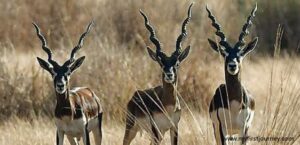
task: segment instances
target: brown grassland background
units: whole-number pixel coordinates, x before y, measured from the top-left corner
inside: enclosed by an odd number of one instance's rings
[[[139,9],[143,10],[148,16],[157,33],[160,40],[163,44],[163,49],[170,54],[175,48],[175,42],[180,32],[181,23],[186,16],[187,8],[192,1],[184,0],[129,0],[125,1],[117,0],[51,0],[47,1],[43,0],[0,0],[0,118],[0,145],[51,145],[55,143],[55,126],[53,116],[53,112],[55,105],[55,98],[52,80],[49,74],[40,68],[36,60],[37,56],[47,58],[46,54],[42,51],[40,42],[31,23],[36,22],[40,27],[54,53],[54,58],[62,63],[68,58],[71,50],[76,44],[80,35],[84,30],[89,21],[94,20],[95,24],[91,32],[87,37],[84,45],[77,56],[85,55],[87,58],[82,66],[71,78],[71,87],[80,86],[86,86],[92,88],[102,101],[104,112],[104,132],[103,145],[121,145],[124,133],[124,116],[126,104],[135,90],[149,88],[161,84],[161,74],[159,66],[151,60],[145,49],[147,45],[154,47],[148,39],[148,31],[144,28],[143,20],[139,13]],[[249,135],[255,137],[292,137],[294,140],[277,142],[273,141],[264,142],[250,141],[251,145],[261,144],[266,145],[300,145],[300,115],[299,111],[300,99],[300,60],[298,56],[298,45],[300,38],[300,0],[247,0],[196,0],[194,5],[191,23],[188,26],[188,36],[183,45],[192,45],[192,51],[186,60],[181,64],[178,89],[180,93],[183,112],[179,127],[180,144],[189,145],[215,144],[211,122],[208,113],[208,106],[212,96],[219,84],[224,82],[224,60],[208,46],[207,38],[218,39],[215,35],[205,10],[206,3],[214,13],[231,43],[235,43],[246,18],[257,1],[259,7],[247,40],[259,36],[258,47],[243,61],[242,82],[254,96],[256,103],[256,112]],[[133,144],[149,144],[149,134],[143,133],[136,137]],[[170,144],[169,134],[165,134],[164,144]],[[284,34],[278,33],[277,29],[280,24]],[[282,39],[275,41],[280,35]]]

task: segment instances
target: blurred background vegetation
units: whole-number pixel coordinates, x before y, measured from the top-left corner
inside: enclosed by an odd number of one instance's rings
[[[174,39],[176,35],[179,31],[179,27],[185,15],[186,8],[191,1],[184,1],[176,0],[172,2],[168,0],[164,1],[129,0],[125,2],[120,2],[117,0],[85,0],[81,1],[71,0],[57,1],[53,0],[49,1],[13,0],[9,1],[2,1],[0,5],[1,19],[2,20],[0,30],[1,34],[0,41],[2,45],[26,51],[39,47],[39,43],[37,43],[33,31],[32,22],[39,24],[46,36],[50,45],[54,49],[62,49],[62,46],[72,46],[78,35],[90,20],[95,20],[96,24],[95,29],[98,37],[123,45],[128,45],[127,49],[144,49],[144,41],[147,34],[142,23],[142,19],[139,13],[139,9],[143,9],[149,16],[153,24],[156,28],[161,39]],[[260,53],[268,53],[273,51],[273,46],[276,35],[276,30],[279,24],[283,25],[285,32],[283,38],[282,48],[290,53],[294,52],[298,45],[300,32],[299,23],[300,19],[300,1],[296,0],[262,0],[258,1],[250,0],[249,1],[239,0],[210,1],[198,0],[193,9],[193,19],[190,27],[189,25],[190,39],[194,42],[194,46],[206,46],[206,33],[212,38],[214,30],[211,27],[205,9],[206,4],[210,7],[225,31],[229,40],[233,43],[235,42],[242,26],[254,5],[258,3],[258,9],[253,27],[250,32],[252,36],[258,36],[260,49],[256,51]],[[166,46],[173,46],[173,41],[163,41]],[[165,35],[170,33],[175,35]]]

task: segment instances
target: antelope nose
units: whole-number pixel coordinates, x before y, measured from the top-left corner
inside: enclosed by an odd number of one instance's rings
[[[57,87],[62,88],[65,86],[62,84],[57,84]]]
[[[235,70],[237,66],[234,64],[229,64],[229,66],[228,64],[229,68],[233,70],[234,68]]]
[[[168,78],[172,78],[173,76],[173,74],[172,73],[168,73],[166,74]]]

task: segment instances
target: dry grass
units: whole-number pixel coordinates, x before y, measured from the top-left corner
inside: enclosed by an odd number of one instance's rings
[[[8,54],[2,57],[2,63],[5,64],[12,55],[18,55],[19,59],[15,62],[16,66],[8,65],[3,65],[5,73],[0,73],[4,76],[9,72],[15,72],[8,75],[9,77],[2,79],[2,87],[9,90],[1,102],[9,102],[0,105],[7,108],[2,110],[2,116],[3,114],[0,134],[4,134],[1,139],[1,144],[53,144],[55,137],[55,126],[52,119],[48,120],[42,116],[52,116],[52,112],[55,102],[53,92],[52,83],[49,74],[41,70],[35,61],[34,56],[38,55]],[[145,88],[153,86],[160,83],[160,75],[158,66],[144,53],[136,54],[118,51],[118,54],[115,48],[104,46],[98,50],[99,54],[87,53],[84,48],[80,54],[86,54],[88,57],[85,63],[79,71],[75,73],[72,79],[72,86],[77,86],[77,84],[86,84],[95,90],[103,102],[105,111],[104,132],[104,144],[121,144],[124,131],[124,124],[123,120],[124,108],[133,91],[138,88]],[[298,140],[295,144],[299,143],[299,131],[300,131],[298,106],[300,105],[300,91],[299,93],[300,85],[298,80],[300,69],[297,65],[300,61],[299,59],[294,57],[278,58],[266,57],[268,58],[253,57],[244,60],[243,76],[243,82],[252,93],[256,101],[256,112],[253,124],[253,128],[250,129],[250,136],[268,136],[293,137]],[[193,52],[186,62],[184,62],[181,68],[179,89],[187,106],[183,102],[184,114],[180,123],[180,140],[182,144],[190,145],[193,144],[214,144],[212,127],[207,112],[208,104],[213,93],[218,84],[223,82],[223,60],[216,55],[213,61],[205,62],[199,60],[198,56]],[[147,134],[143,134],[143,137],[136,137],[135,144],[149,143]],[[259,144],[293,144],[292,142],[260,142]],[[23,58],[33,62],[24,64]],[[23,118],[22,120],[7,116],[16,116]],[[169,143],[167,133],[164,143]],[[117,91],[108,88],[122,88]],[[94,67],[99,69],[96,74]],[[256,141],[250,144],[258,144]],[[96,77],[90,78],[91,74]],[[82,77],[88,79],[79,79]],[[193,110],[190,113],[188,109]],[[9,112],[11,110],[16,112]]]
[[[77,56],[84,55],[88,56],[83,65],[71,78],[71,86],[87,86],[93,89],[102,101],[104,110],[104,139],[103,144],[121,144],[124,131],[124,109],[128,101],[135,90],[153,87],[161,83],[159,66],[150,59],[145,49],[145,44],[150,45],[147,32],[143,25],[143,21],[138,11],[141,7],[148,15],[156,29],[166,51],[170,52],[174,49],[175,42],[180,30],[180,25],[186,14],[186,9],[189,2],[178,0],[154,1],[144,1],[130,0],[126,3],[121,3],[116,0],[79,1],[69,0],[62,2],[55,2],[23,1],[13,0],[3,2],[0,9],[2,21],[0,29],[0,47],[0,144],[28,145],[33,144],[53,144],[55,140],[55,127],[53,119],[53,109],[55,105],[55,97],[51,79],[49,74],[41,69],[36,61],[37,56],[45,58],[45,54],[40,48],[40,43],[36,37],[31,22],[33,20],[38,22],[46,36],[50,46],[54,51],[54,58],[62,62],[66,59],[74,43],[88,22],[93,18],[96,24],[93,30],[86,39],[84,46]],[[208,4],[223,25],[224,31],[228,33],[229,40],[234,40],[241,30],[231,26],[236,25],[241,26],[253,2],[249,1],[238,4],[237,0],[226,0],[221,2],[217,1],[200,1],[195,3],[192,22],[189,26],[189,35],[185,44],[191,44],[192,52],[187,59],[181,66],[178,90],[182,96],[183,116],[179,126],[180,134],[180,143],[186,145],[213,144],[214,140],[212,126],[208,114],[208,104],[215,90],[219,84],[224,82],[223,60],[208,47],[207,37],[213,38],[213,31],[207,19],[203,4]],[[300,128],[298,107],[300,103],[300,84],[298,80],[300,72],[300,59],[296,56],[286,55],[273,57],[269,54],[256,56],[263,48],[259,45],[256,50],[243,63],[242,80],[253,95],[256,101],[256,111],[253,123],[253,128],[250,129],[250,136],[263,136],[294,137],[294,142],[250,142],[250,144],[268,144],[284,145],[299,144]],[[137,137],[133,144],[148,144],[148,135],[144,133],[141,137]],[[168,144],[170,140],[167,133],[163,144]],[[234,24],[224,23],[231,20]],[[257,25],[261,25],[262,20]],[[254,27],[254,31],[259,29]]]

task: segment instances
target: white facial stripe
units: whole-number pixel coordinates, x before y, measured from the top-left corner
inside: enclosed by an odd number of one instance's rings
[[[65,74],[67,76],[71,73],[71,69],[69,67],[68,70]]]
[[[58,75],[57,74],[51,66],[50,70],[53,75],[53,79],[54,78]]]
[[[62,83],[65,85],[66,84],[66,80],[64,79],[62,79]]]

